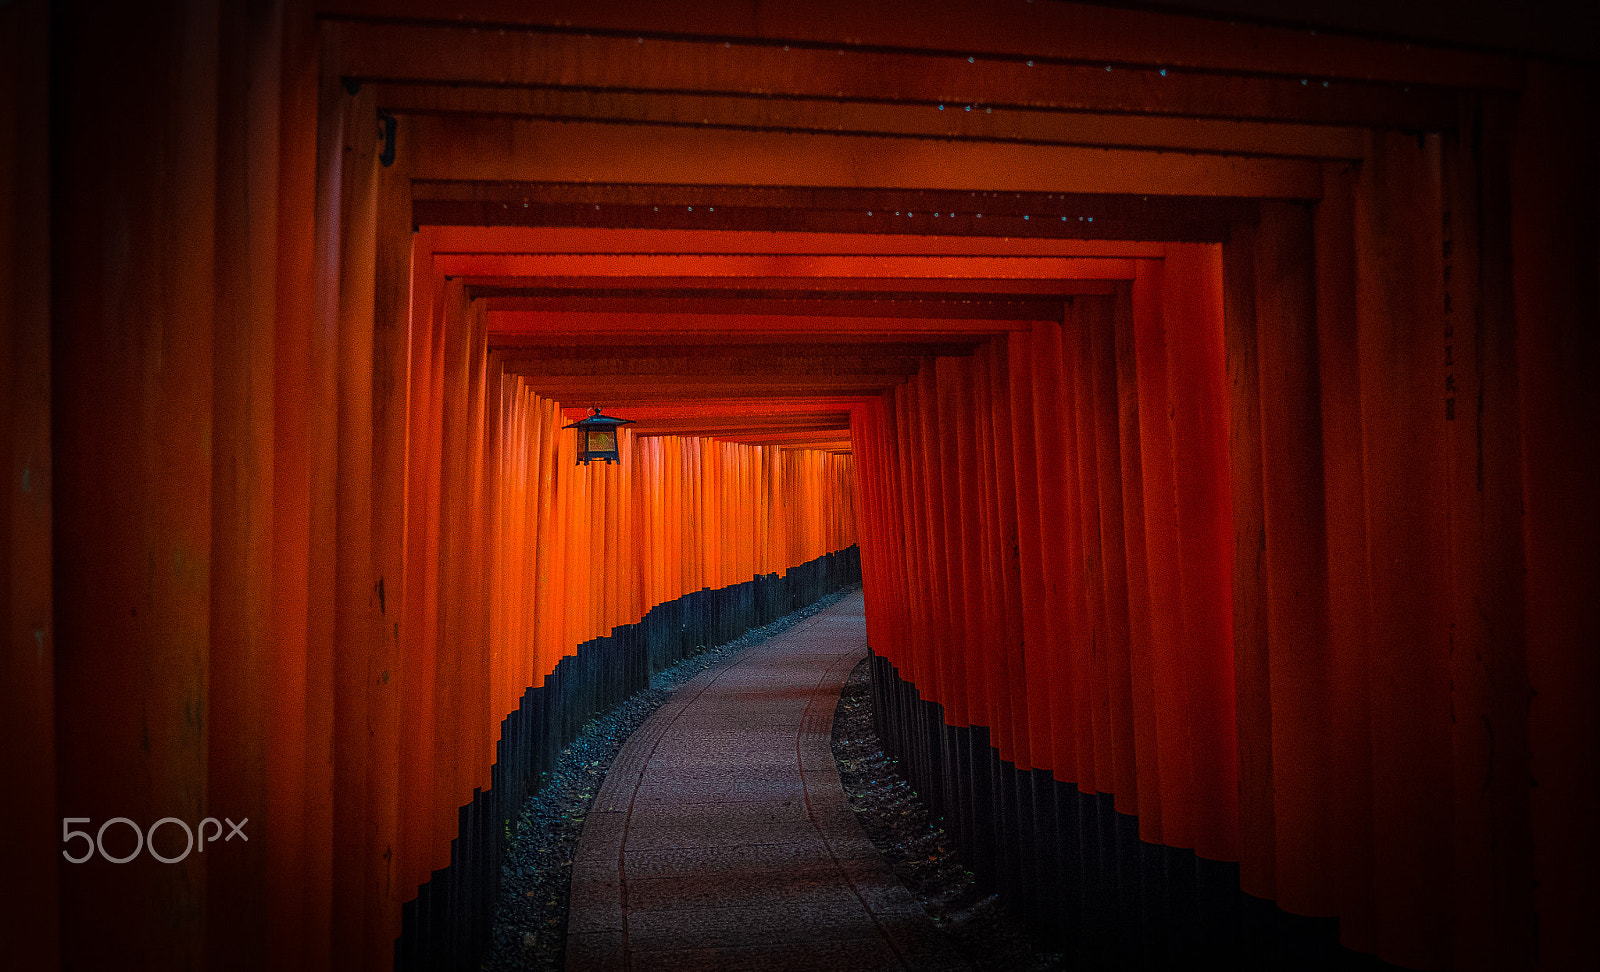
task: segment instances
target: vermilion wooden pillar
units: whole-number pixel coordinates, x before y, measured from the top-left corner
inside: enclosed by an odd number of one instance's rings
[[[1069,297],[1065,303],[1059,344],[1055,350],[1060,362],[1053,397],[1060,410],[1060,425],[1050,431],[1062,464],[1060,484],[1053,486],[1060,502],[1064,575],[1059,582],[1066,593],[1059,634],[1065,650],[1060,657],[1056,678],[1058,714],[1073,745],[1074,763],[1066,770],[1082,793],[1093,793],[1103,788],[1097,773],[1098,747],[1095,717],[1104,715],[1095,707],[1093,666],[1099,643],[1093,597],[1099,586],[1096,565],[1087,555],[1089,524],[1094,515],[1085,499],[1082,461],[1086,451],[1079,419],[1082,359],[1079,347],[1082,339],[1081,298]]]
[[[905,518],[898,475],[895,394],[891,391],[867,403],[852,408],[851,439],[860,489],[867,491],[856,498],[857,530],[865,557],[869,548],[875,550],[873,575],[885,579],[873,582],[877,593],[867,594],[867,575],[863,573],[863,597],[872,597],[885,605],[876,619],[868,619],[869,640],[882,628],[879,640],[884,646],[883,655],[898,666],[909,668],[910,659],[905,644],[913,619],[905,570],[905,551],[910,538],[903,526]]]
[[[1255,319],[1260,401],[1259,409],[1265,584],[1256,594],[1264,600],[1271,709],[1275,898],[1283,909],[1302,915],[1334,914],[1330,880],[1339,855],[1329,853],[1330,798],[1338,784],[1330,775],[1331,716],[1328,709],[1327,576],[1322,492],[1322,449],[1317,350],[1315,275],[1311,215],[1305,204],[1264,202],[1254,242]]]
[[[1150,639],[1149,650],[1156,753],[1161,812],[1161,842],[1175,847],[1193,847],[1192,802],[1194,783],[1189,743],[1189,697],[1184,684],[1184,634],[1182,624],[1180,573],[1181,552],[1172,458],[1171,421],[1168,415],[1167,336],[1163,312],[1164,274],[1159,261],[1138,261],[1133,292],[1134,344],[1137,388],[1140,470],[1143,491],[1144,545]]]
[[[312,863],[322,843],[311,840],[310,785],[316,768],[327,761],[321,735],[311,731],[313,716],[308,697],[316,690],[311,675],[328,651],[311,652],[313,591],[311,569],[321,550],[312,543],[314,496],[313,460],[322,427],[332,422],[331,410],[315,407],[316,335],[317,290],[306,285],[315,265],[318,84],[315,32],[307,10],[293,3],[285,8],[278,159],[279,183],[274,350],[273,447],[272,651],[269,696],[274,726],[266,741],[269,774],[267,830],[272,849],[266,909],[269,930],[268,957],[273,966],[319,967],[312,954],[326,958],[325,884],[313,879]],[[321,950],[309,945],[321,929]]]
[[[1073,667],[1072,704],[1079,756],[1077,781],[1083,792],[1111,792],[1109,704],[1105,684],[1105,654],[1108,638],[1105,622],[1103,559],[1099,552],[1099,491],[1097,481],[1097,450],[1093,433],[1092,374],[1088,332],[1094,318],[1111,312],[1108,298],[1077,296],[1066,302],[1063,329],[1063,407],[1066,425],[1061,431],[1069,453],[1068,481],[1064,492],[1069,508],[1071,570],[1075,576],[1071,635]]]
[[[1103,786],[1115,795],[1115,806],[1122,812],[1136,814],[1138,789],[1130,661],[1130,617],[1119,413],[1119,395],[1115,346],[1117,328],[1131,326],[1130,294],[1125,285],[1109,298],[1095,301],[1093,313],[1086,315],[1089,382],[1092,395],[1093,427],[1096,461],[1092,482],[1097,491],[1098,518],[1096,555],[1100,563],[1106,631],[1104,674],[1112,766]]]
[[[439,294],[443,281],[436,278],[431,267],[431,230],[418,232],[412,248],[409,355],[412,362],[407,387],[410,430],[407,455],[406,530],[403,631],[397,676],[400,680],[399,803],[406,809],[398,853],[405,867],[399,876],[402,896],[427,879],[437,862],[433,815],[427,810],[433,802],[435,710],[440,520],[441,514],[440,475],[442,460],[440,453],[444,339]]]
[[[948,535],[946,477],[954,474],[944,469],[940,445],[937,389],[932,362],[919,372],[915,398],[915,449],[920,461],[910,480],[910,486],[920,494],[925,562],[928,575],[924,611],[929,619],[927,654],[930,674],[940,700],[946,704],[946,720],[961,723],[960,707],[954,685],[959,679],[960,656],[934,648],[952,643],[958,638],[950,617]]]
[[[913,470],[921,464],[918,393],[921,383],[914,379],[895,390],[891,403],[896,456],[895,485],[899,493],[901,518],[898,524],[904,535],[907,584],[905,605],[911,627],[901,640],[905,653],[906,668],[921,685],[937,685],[929,649],[932,627],[928,589],[925,579],[912,573],[913,565],[926,562],[918,558],[927,550],[926,495],[915,486]]]
[[[1022,622],[1017,587],[1018,533],[1016,515],[1014,472],[1010,456],[1012,434],[1006,373],[1005,338],[988,341],[976,357],[977,377],[985,406],[979,418],[982,446],[979,462],[986,475],[985,516],[985,573],[990,594],[981,601],[985,613],[983,625],[990,641],[985,653],[990,703],[993,712],[991,741],[1002,758],[1028,767],[1025,721],[1025,699],[1022,694],[1021,674]]]
[[[1447,469],[1451,523],[1451,660],[1455,892],[1454,955],[1459,972],[1511,967],[1537,952],[1532,838],[1530,810],[1525,568],[1520,423],[1512,272],[1510,157],[1513,111],[1509,97],[1462,98],[1460,126],[1442,139],[1444,257],[1446,392],[1456,397],[1456,419],[1447,422]]]
[[[1229,447],[1234,546],[1232,593],[1237,751],[1239,764],[1240,886],[1247,893],[1272,900],[1276,893],[1272,704],[1267,632],[1266,539],[1263,511],[1260,364],[1258,355],[1256,225],[1235,224],[1223,249],[1226,371],[1228,382]]]
[[[1600,150],[1593,124],[1600,102],[1594,73],[1533,63],[1518,111],[1511,159],[1515,312],[1527,596],[1528,729],[1535,786],[1531,798],[1539,951],[1546,968],[1585,968],[1600,962],[1600,948],[1589,920],[1600,908],[1600,889],[1592,870],[1600,854],[1600,754],[1590,741],[1600,737],[1600,707],[1595,704],[1595,686],[1600,685],[1600,654],[1594,650],[1593,592],[1600,588],[1600,511],[1594,503],[1594,483],[1600,480],[1600,454],[1591,445],[1600,438],[1600,393],[1595,382],[1600,297],[1594,283],[1600,259],[1600,211],[1594,178]]]
[[[452,639],[459,638],[466,651],[471,677],[463,680],[468,720],[464,733],[472,749],[463,773],[469,787],[487,787],[489,768],[494,760],[494,740],[500,714],[493,712],[490,675],[492,666],[488,627],[493,577],[490,564],[493,469],[488,462],[492,447],[489,385],[496,372],[489,357],[487,329],[481,305],[472,304],[466,317],[470,325],[470,426],[473,436],[470,446],[471,483],[465,495],[468,499],[464,557],[459,589],[467,622],[458,633],[446,632]]]
[[[951,726],[986,725],[982,675],[976,664],[978,653],[976,624],[970,616],[969,592],[981,581],[973,567],[978,547],[973,510],[979,501],[975,470],[970,457],[972,396],[968,358],[940,357],[934,368],[938,467],[938,476],[929,487],[942,492],[942,538],[943,588],[947,634],[942,646],[952,661],[946,682],[946,719]]]
[[[212,437],[212,557],[207,756],[210,815],[254,823],[255,837],[247,843],[235,839],[207,858],[206,954],[209,967],[241,969],[268,968],[273,851],[268,746],[273,729],[273,549],[274,408],[279,118],[282,32],[282,5],[221,5],[218,110],[217,204]]]
[[[342,749],[339,720],[340,624],[339,569],[341,386],[350,382],[341,365],[341,269],[344,233],[343,170],[347,92],[330,74],[333,58],[316,23],[292,19],[286,26],[291,54],[304,42],[318,60],[303,67],[308,76],[296,78],[296,95],[303,83],[315,96],[311,261],[303,269],[312,281],[310,317],[296,337],[305,343],[307,377],[301,397],[288,406],[305,411],[308,495],[305,703],[306,723],[304,766],[305,869],[301,923],[306,960],[313,969],[332,965],[340,932],[335,913],[339,867],[344,859],[337,850],[335,834],[341,825],[336,807],[340,785],[336,764]],[[305,289],[305,276],[290,285]],[[284,395],[298,390],[285,386]]]
[[[367,890],[372,917],[366,949],[375,961],[387,956],[401,930],[400,907],[405,895],[397,848],[401,843],[400,759],[404,698],[413,685],[405,678],[404,649],[415,633],[405,622],[406,454],[409,445],[407,404],[413,383],[410,364],[412,266],[412,228],[409,210],[412,152],[399,153],[398,144],[406,140],[404,132],[395,134],[395,151],[387,167],[380,162],[374,169],[373,273],[371,411],[363,420],[371,427],[371,574],[368,579],[370,619],[374,626],[373,651],[365,677],[368,711],[366,783],[372,804],[372,820],[366,835],[365,855],[372,869]],[[368,118],[356,124],[356,132],[377,130],[376,119]]]
[[[440,654],[455,658],[454,665],[435,665],[439,726],[434,764],[439,771],[437,835],[453,835],[458,829],[456,809],[470,801],[474,786],[482,786],[493,758],[489,691],[488,590],[490,579],[486,557],[487,489],[485,460],[487,361],[486,337],[481,311],[467,301],[459,280],[447,285],[444,422],[441,452],[446,463],[441,480],[443,520],[441,524],[438,638]]]
[[[963,598],[968,640],[974,655],[967,660],[979,703],[968,715],[990,728],[990,745],[1010,749],[1000,698],[998,663],[1004,651],[996,602],[1003,604],[1003,591],[994,559],[998,540],[994,514],[995,502],[993,442],[988,428],[994,405],[982,350],[967,360],[967,381],[973,409],[959,417],[963,443],[960,458],[972,495],[963,514],[962,524],[967,565]]]
[[[1330,797],[1330,838],[1342,851],[1333,878],[1343,944],[1370,954],[1376,947],[1372,877],[1373,806],[1370,695],[1370,576],[1366,568],[1367,530],[1362,452],[1359,345],[1355,338],[1356,305],[1355,204],[1358,174],[1352,165],[1330,164],[1324,168],[1324,193],[1313,214],[1316,275],[1317,352],[1328,590],[1328,709],[1331,719],[1330,774],[1338,782]]]
[[[1062,435],[1066,419],[1062,399],[1062,349],[1061,326],[1052,322],[1036,325],[1031,333],[1032,366],[1029,370],[1033,433],[1041,573],[1040,604],[1062,606],[1048,612],[1038,654],[1029,658],[1029,684],[1039,680],[1037,701],[1043,706],[1043,724],[1035,724],[1033,735],[1047,735],[1051,741],[1051,762],[1047,765],[1057,780],[1081,784],[1079,749],[1070,704],[1073,685],[1070,674],[1071,631],[1061,621],[1072,616],[1077,586],[1067,539],[1070,510],[1066,490],[1069,463]]]
[[[340,214],[337,270],[337,431],[335,547],[335,649],[333,681],[333,920],[335,965],[355,966],[365,961],[369,922],[375,921],[375,863],[368,854],[371,832],[377,825],[377,810],[368,779],[371,692],[368,683],[379,675],[374,666],[382,640],[378,592],[373,567],[373,335],[376,210],[376,152],[371,95],[343,93],[339,100]],[[340,85],[337,79],[324,78],[324,85]]]
[[[1034,767],[1028,728],[1024,649],[1027,608],[1022,595],[1020,507],[1015,458],[1016,437],[1013,423],[1009,336],[1003,335],[991,340],[985,351],[992,401],[990,416],[993,455],[990,459],[995,477],[995,520],[997,556],[995,570],[1000,584],[997,625],[1001,628],[1001,650],[996,671],[996,691],[1000,694],[1007,717],[1001,758],[1012,760],[1021,771]]]
[[[921,462],[922,456],[918,442],[918,383],[913,380],[897,388],[892,399],[896,456],[901,457],[896,470],[896,487],[900,494],[901,526],[906,538],[906,565],[908,584],[905,604],[912,627],[902,639],[909,671],[915,672],[920,684],[935,684],[929,645],[932,627],[926,582],[919,577],[913,582],[912,560],[927,547],[925,494],[916,488],[911,470]]]
[[[56,808],[54,665],[56,654],[51,592],[50,297],[50,191],[48,61],[49,5],[31,1],[0,7],[0,256],[0,449],[4,449],[5,498],[0,509],[0,617],[5,643],[0,662],[0,775],[13,791],[3,815],[10,837],[0,848],[0,871],[29,893],[14,896],[0,917],[0,938],[15,945],[12,960],[21,966],[46,970],[58,967],[58,846],[61,823]]]
[[[217,126],[217,4],[199,3],[57,9],[52,25],[55,88],[52,233],[54,508],[58,813],[95,832],[118,816],[144,831],[168,816],[195,827],[212,810],[207,795],[214,336]],[[62,965],[85,968],[202,966],[208,858],[197,853],[164,864],[134,840],[130,825],[114,824],[105,830],[104,848],[128,863],[109,863],[98,854],[79,866],[61,862]],[[168,824],[156,836],[163,856],[182,853],[181,830]]]
[[[1119,478],[1123,502],[1123,543],[1126,566],[1129,636],[1129,670],[1134,758],[1137,769],[1137,807],[1140,839],[1161,844],[1163,828],[1161,777],[1155,698],[1155,687],[1146,528],[1136,348],[1136,324],[1148,295],[1137,294],[1133,284],[1122,284],[1116,296],[1116,323],[1114,337],[1120,463]]]
[[[462,779],[470,752],[462,732],[443,731],[446,726],[461,727],[467,722],[457,671],[471,671],[471,658],[456,632],[467,630],[466,584],[477,578],[462,576],[465,563],[464,538],[468,525],[471,480],[468,459],[472,430],[468,421],[468,363],[471,345],[463,287],[459,281],[449,281],[440,292],[438,339],[442,346],[437,355],[439,372],[438,437],[439,485],[437,546],[424,554],[435,562],[437,594],[432,612],[434,654],[431,734],[433,776],[428,810],[433,818],[429,850],[437,867],[447,863],[445,847],[458,826],[456,809],[470,799],[470,788]],[[439,664],[440,658],[459,651],[464,655],[453,665]]]
[[[1044,654],[1045,613],[1037,609],[1043,602],[1042,538],[1038,529],[1040,500],[1037,484],[1031,372],[1032,346],[1030,334],[1007,335],[1005,346],[1012,478],[1015,493],[1014,506],[1017,523],[1016,567],[1020,617],[1021,646],[1018,655],[1018,732],[1028,738],[1028,768],[1051,768],[1053,745],[1047,726],[1044,686],[1027,675],[1035,670]]]
[[[1169,403],[1180,553],[1181,615],[1186,648],[1183,661],[1189,699],[1190,750],[1194,775],[1195,849],[1199,856],[1222,861],[1238,860],[1236,729],[1231,616],[1232,525],[1227,441],[1221,253],[1215,244],[1168,244],[1163,295],[1167,329]]]
[[[1444,968],[1450,963],[1451,789],[1447,497],[1444,445],[1447,410],[1438,137],[1387,132],[1374,134],[1357,197],[1356,248],[1358,281],[1357,336],[1370,593],[1374,852],[1373,882],[1379,952],[1387,958],[1424,968]]]

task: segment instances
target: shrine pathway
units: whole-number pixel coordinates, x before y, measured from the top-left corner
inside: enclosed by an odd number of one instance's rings
[[[687,683],[630,737],[615,760],[586,820],[573,866],[566,962],[567,972],[699,970],[779,972],[966,969],[906,888],[893,875],[859,826],[842,791],[830,746],[832,718],[842,684],[865,653],[863,602],[858,590],[827,609]]]

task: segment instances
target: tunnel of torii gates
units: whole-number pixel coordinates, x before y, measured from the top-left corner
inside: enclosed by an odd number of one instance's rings
[[[1591,66],[1276,26],[1059,3],[463,3],[440,21],[421,4],[346,0],[55,5],[27,0],[0,5],[0,281],[8,475],[3,582],[4,955],[8,968],[361,968],[469,962],[481,947],[504,820],[573,730],[667,662],[862,578],[879,725],[983,879],[1108,968],[1219,949],[1245,966],[1302,947],[1427,969],[1596,969],[1597,959],[1596,381],[1596,74]],[[576,466],[568,424],[595,403],[626,419],[620,465]]]

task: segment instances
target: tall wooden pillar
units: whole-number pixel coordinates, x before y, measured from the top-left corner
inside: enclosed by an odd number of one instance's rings
[[[11,957],[19,966],[47,970],[57,967],[60,816],[56,813],[55,678],[56,637],[51,612],[51,565],[50,272],[48,84],[49,7],[40,0],[0,7],[0,441],[6,478],[0,520],[0,623],[5,641],[0,659],[0,774],[12,791],[1,817],[10,836],[0,848],[0,869],[15,887],[29,889],[9,903],[0,917],[0,939],[13,944]]]
[[[1193,776],[1194,849],[1200,856],[1222,861],[1238,860],[1237,762],[1231,615],[1232,527],[1227,436],[1221,252],[1215,245],[1168,244],[1163,297],[1166,322],[1168,399],[1174,491],[1179,533],[1180,611],[1184,642],[1182,666],[1187,686],[1189,747]]]
[[[1373,754],[1374,892],[1378,952],[1387,959],[1422,968],[1448,968],[1451,900],[1451,748],[1449,666],[1448,571],[1445,424],[1450,421],[1442,289],[1438,136],[1377,132],[1364,162],[1356,213],[1357,329],[1371,631],[1370,704]]]
[[[1185,682],[1185,641],[1181,603],[1181,545],[1175,487],[1168,382],[1168,334],[1163,312],[1164,276],[1162,261],[1144,260],[1137,262],[1133,293],[1134,351],[1137,386],[1140,474],[1141,478],[1148,631],[1148,651],[1161,821],[1160,842],[1176,847],[1193,847],[1194,775],[1189,742],[1191,705]]]
[[[1031,769],[1025,688],[1024,639],[1027,609],[1021,593],[1020,562],[1019,494],[1014,461],[1014,433],[1008,335],[993,339],[985,349],[983,360],[990,391],[990,407],[985,417],[991,453],[986,458],[994,478],[993,527],[995,531],[993,572],[999,588],[991,602],[999,643],[995,669],[997,701],[1002,705],[1004,727],[997,744],[1002,759],[1013,761],[1020,770]],[[867,482],[866,475],[857,479],[857,483]]]
[[[1077,779],[1083,792],[1113,792],[1110,743],[1110,709],[1105,680],[1105,654],[1108,642],[1099,520],[1098,457],[1093,427],[1093,391],[1088,332],[1096,320],[1112,311],[1109,298],[1079,295],[1066,304],[1063,326],[1063,410],[1067,420],[1062,435],[1069,444],[1069,476],[1064,493],[1070,508],[1068,547],[1076,595],[1073,599],[1073,711],[1078,736],[1079,768]]]
[[[1060,782],[1083,783],[1078,771],[1081,762],[1075,725],[1071,720],[1070,694],[1072,686],[1068,656],[1072,638],[1065,619],[1072,617],[1070,598],[1075,595],[1072,555],[1067,549],[1068,515],[1066,488],[1069,465],[1061,434],[1065,424],[1062,397],[1062,326],[1053,322],[1037,323],[1030,335],[1031,364],[1029,368],[1034,467],[1032,473],[1039,540],[1039,603],[1064,606],[1046,618],[1036,652],[1028,653],[1030,686],[1038,682],[1036,695],[1030,693],[1030,710],[1035,702],[1044,709],[1045,722],[1030,727],[1030,738],[1049,737],[1050,762],[1046,765]]]
[[[328,644],[313,645],[313,606],[324,586],[313,586],[312,565],[322,561],[321,547],[313,543],[314,510],[321,510],[314,457],[322,455],[320,431],[332,423],[329,405],[316,394],[320,361],[314,355],[322,330],[316,327],[318,289],[305,284],[313,278],[316,255],[318,74],[316,34],[308,9],[298,3],[285,6],[278,158],[276,321],[274,340],[272,567],[272,645],[267,693],[273,724],[266,741],[269,772],[267,835],[272,847],[267,903],[269,964],[315,969],[326,965],[326,869],[313,866],[326,842],[312,839],[312,808],[325,805],[325,800],[313,802],[313,782],[326,762],[326,736],[314,730],[320,714],[313,711],[309,699],[327,683],[316,671],[328,656]]]
[[[1512,290],[1510,166],[1512,107],[1508,96],[1462,98],[1460,125],[1444,136],[1442,247],[1447,370],[1444,390],[1456,399],[1455,418],[1446,422],[1451,553],[1451,670],[1453,725],[1455,963],[1460,972],[1510,967],[1534,953],[1533,862],[1528,773],[1528,676],[1524,621],[1525,585],[1515,316]]]
[[[1292,203],[1263,203],[1255,245],[1255,307],[1260,403],[1260,442],[1265,574],[1264,597],[1270,694],[1274,816],[1275,897],[1281,907],[1299,915],[1332,915],[1329,875],[1334,865],[1328,852],[1329,796],[1336,786],[1329,773],[1330,731],[1327,698],[1327,591],[1314,253],[1311,215],[1308,206]]]
[[[166,823],[148,848],[143,834],[168,816],[194,828],[207,816],[211,566],[218,54],[217,4],[102,4],[54,7],[53,203],[53,408],[58,814],[103,840],[90,859],[61,869],[62,965],[87,968],[166,968],[203,965],[208,860],[233,850],[219,843],[166,864],[183,852],[182,828]],[[89,849],[75,840],[74,856]]]
[[[1038,488],[1035,426],[1033,420],[1032,383],[1032,336],[1026,333],[1008,334],[1005,344],[1011,472],[1017,532],[1015,552],[1021,623],[1021,640],[1016,670],[1019,735],[1027,736],[1027,768],[1053,767],[1053,745],[1045,715],[1047,710],[1042,679],[1035,677],[1043,663],[1045,632],[1048,622],[1045,613],[1037,609],[1044,601],[1043,543],[1039,531],[1041,497]]]
[[[333,149],[339,156],[338,239],[328,252],[337,255],[337,264],[330,268],[337,288],[332,326],[337,336],[338,353],[333,363],[337,418],[334,541],[334,647],[332,697],[333,811],[333,962],[350,968],[361,964],[366,925],[373,919],[372,864],[367,851],[376,822],[367,784],[369,680],[376,677],[372,659],[381,642],[379,595],[372,567],[372,392],[376,181],[376,149],[370,88],[364,92],[334,91],[332,97],[341,116]],[[344,88],[338,79],[324,77],[323,85]]]
[[[1155,680],[1152,655],[1153,629],[1151,619],[1143,471],[1141,461],[1142,439],[1136,358],[1136,320],[1147,311],[1148,294],[1140,294],[1137,302],[1132,283],[1119,286],[1116,296],[1116,322],[1113,351],[1115,355],[1119,470],[1123,504],[1123,538],[1128,606],[1130,692],[1134,758],[1137,769],[1137,808],[1140,838],[1151,843],[1163,843],[1162,791],[1155,698]]]
[[[1136,758],[1130,658],[1130,619],[1124,498],[1119,412],[1120,406],[1115,345],[1117,328],[1131,325],[1130,292],[1121,284],[1115,294],[1096,304],[1095,312],[1088,316],[1089,382],[1093,400],[1093,428],[1097,466],[1093,475],[1099,513],[1096,554],[1101,563],[1106,632],[1105,677],[1112,751],[1112,776],[1100,788],[1114,793],[1117,810],[1131,814],[1138,813],[1138,766]]]
[[[1355,203],[1358,177],[1353,165],[1331,164],[1325,167],[1323,196],[1312,215],[1316,269],[1317,354],[1322,446],[1322,486],[1328,591],[1327,684],[1331,739],[1329,771],[1338,784],[1330,795],[1331,840],[1341,851],[1332,890],[1340,919],[1341,941],[1348,947],[1372,953],[1376,948],[1373,892],[1372,729],[1370,711],[1370,579],[1366,564],[1367,551],[1361,407],[1360,354],[1356,333]]]
[[[400,904],[412,891],[403,886],[400,789],[402,700],[413,686],[404,682],[404,642],[414,634],[405,622],[406,452],[408,443],[409,343],[411,338],[412,230],[410,215],[410,164],[415,152],[398,152],[404,134],[396,130],[392,154],[382,156],[374,172],[372,353],[370,414],[365,418],[371,429],[371,573],[367,583],[375,592],[373,652],[367,672],[368,738],[365,773],[374,822],[367,835],[365,855],[374,869],[368,887],[370,915],[366,953],[375,960],[386,953],[400,933]],[[378,148],[374,120],[366,118],[366,137]]]
[[[255,839],[228,841],[207,858],[206,956],[210,967],[266,968],[269,960],[266,899],[272,848],[268,808],[268,740],[271,734],[272,570],[275,333],[281,25],[281,4],[222,4],[219,63],[216,256],[216,310],[213,327],[212,548],[208,761],[208,796],[212,816],[253,824]]]
[[[1533,834],[1539,955],[1544,968],[1586,968],[1600,962],[1600,944],[1592,930],[1592,917],[1600,908],[1600,887],[1591,871],[1600,857],[1600,836],[1593,822],[1600,814],[1600,754],[1591,741],[1600,737],[1600,707],[1596,703],[1600,658],[1594,647],[1593,600],[1600,583],[1600,512],[1594,501],[1594,485],[1600,478],[1600,387],[1595,382],[1599,320],[1600,210],[1595,180],[1600,148],[1593,121],[1600,110],[1600,85],[1594,72],[1532,64],[1518,111],[1511,157],[1513,266],[1527,601],[1528,731],[1531,756]]]
[[[1266,584],[1266,531],[1263,509],[1260,370],[1256,299],[1256,225],[1235,224],[1223,249],[1224,279],[1224,328],[1228,402],[1229,446],[1234,548],[1232,590],[1237,748],[1239,770],[1240,884],[1244,892],[1271,900],[1276,894],[1272,705],[1267,629]]]

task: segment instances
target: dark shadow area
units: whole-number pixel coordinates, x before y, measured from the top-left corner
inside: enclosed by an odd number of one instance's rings
[[[868,660],[862,660],[845,683],[833,720],[832,747],[844,790],[859,823],[899,880],[907,887],[966,962],[977,972],[1049,972],[1072,967],[1064,953],[1052,949],[1027,929],[998,896],[981,886],[955,851],[955,844],[905,777],[898,763],[885,755],[874,725]]]
[[[1030,927],[1066,953],[1073,969],[1172,970],[1209,967],[1290,972],[1382,972],[1399,968],[1340,945],[1337,920],[1296,916],[1239,889],[1238,864],[1199,858],[1193,851],[1140,841],[1137,818],[1116,811],[1111,793],[1085,794],[1043,770],[1023,771],[998,756],[984,727],[952,727],[945,723],[943,707],[925,699],[884,657],[870,655],[873,714],[885,751],[903,771],[948,833],[959,859],[969,862],[976,888],[1006,900]]]

